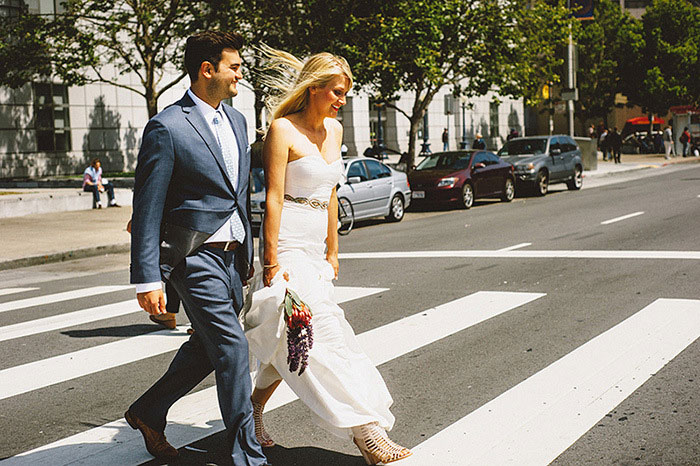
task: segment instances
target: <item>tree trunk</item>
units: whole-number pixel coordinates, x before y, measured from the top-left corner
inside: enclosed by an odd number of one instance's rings
[[[407,172],[412,171],[415,164],[415,153],[417,132],[422,115],[413,114],[409,120],[410,121],[409,138],[408,157]]]
[[[146,90],[146,98],[145,96],[147,107],[148,115],[150,119],[158,113],[158,107],[156,93],[154,89],[147,87]]]

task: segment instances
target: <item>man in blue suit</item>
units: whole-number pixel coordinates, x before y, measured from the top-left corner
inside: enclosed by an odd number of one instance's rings
[[[215,371],[219,404],[231,446],[233,465],[255,466],[268,464],[254,433],[247,343],[236,316],[243,303],[242,285],[252,274],[253,244],[249,218],[248,195],[250,160],[246,122],[242,114],[220,101],[237,95],[237,83],[242,77],[239,51],[244,42],[239,34],[209,31],[187,38],[185,64],[192,85],[182,99],[153,117],[146,126],[136,168],[132,223],[131,282],[135,284],[139,305],[152,316],[166,313],[161,279],[168,281],[176,290],[195,331],[188,341],[182,345],[165,374],[143,395],[130,406],[124,416],[131,427],[142,432],[148,451],[159,459],[168,461],[178,457],[178,451],[167,442],[164,433],[167,412],[172,404],[191,390],[211,372]]]

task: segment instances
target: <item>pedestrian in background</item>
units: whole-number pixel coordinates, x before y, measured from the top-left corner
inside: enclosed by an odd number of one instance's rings
[[[601,151],[603,155],[603,161],[608,161],[608,156],[609,147],[607,139],[608,133],[607,128],[603,128],[599,137],[598,146]]]
[[[486,148],[486,144],[481,134],[482,133],[476,133],[474,142],[472,146],[473,149],[478,150],[485,150]]]
[[[595,128],[593,124],[591,124],[587,130],[588,136],[590,139],[594,139],[596,136],[596,132]]]
[[[673,145],[673,136],[672,131],[670,126],[666,126],[666,127],[663,133],[663,140],[665,152],[665,159],[670,159],[671,155],[675,156],[675,151]]]
[[[448,151],[449,149],[449,136],[448,129],[444,128],[442,135],[443,149],[443,151]]]
[[[621,155],[622,138],[616,127],[611,131],[606,138],[607,145],[610,149],[615,164],[621,163],[620,159]]]
[[[102,178],[102,172],[101,163],[99,158],[94,158],[89,167],[85,169],[84,174],[82,187],[84,192],[92,192],[93,196],[93,209],[102,207],[100,199],[100,193],[106,191],[108,196],[109,207],[120,207],[116,202],[114,194],[114,189],[112,184]]]
[[[682,145],[682,157],[687,157],[688,155],[688,149],[691,138],[688,128],[689,127],[685,127],[679,139],[679,141]]]
[[[507,141],[509,141],[512,139],[519,137],[519,133],[515,128],[511,128],[508,136],[507,137]]]

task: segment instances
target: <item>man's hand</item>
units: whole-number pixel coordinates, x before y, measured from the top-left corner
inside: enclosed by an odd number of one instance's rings
[[[246,278],[242,280],[242,284],[243,286],[247,286],[248,285],[248,281],[253,277],[255,270],[253,265],[251,265],[249,269],[248,274]]]
[[[166,314],[165,299],[162,289],[155,290],[143,293],[137,293],[137,299],[138,303],[142,309],[152,315]]]

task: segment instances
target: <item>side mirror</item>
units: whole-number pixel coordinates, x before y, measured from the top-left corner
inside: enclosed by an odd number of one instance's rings
[[[561,149],[555,148],[550,151],[550,154],[554,156],[555,155],[560,155],[561,153]]]
[[[356,176],[352,176],[347,179],[347,183],[350,184],[354,184],[359,183],[362,181],[361,177]]]

